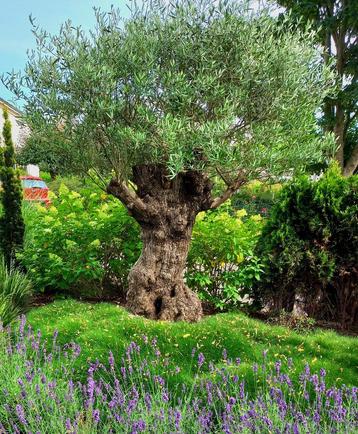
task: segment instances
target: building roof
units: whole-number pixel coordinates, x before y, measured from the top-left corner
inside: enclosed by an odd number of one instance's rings
[[[22,114],[21,110],[20,110],[15,106],[4,99],[0,97],[0,105],[2,104],[7,106],[15,115],[20,115]]]

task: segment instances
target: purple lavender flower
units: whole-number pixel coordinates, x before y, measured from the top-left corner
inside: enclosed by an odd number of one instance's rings
[[[318,425],[321,419],[320,415],[316,410],[313,415],[313,421]]]
[[[73,359],[74,359],[78,358],[81,352],[81,348],[80,345],[78,345],[74,343],[73,346],[73,355],[72,353]]]
[[[154,381],[160,385],[160,386],[164,386],[165,384],[165,380],[160,376],[158,375],[154,377]]]
[[[180,422],[182,418],[181,412],[179,410],[175,410],[174,414],[175,420],[175,426],[178,431],[180,427]]]
[[[162,393],[162,398],[163,402],[168,402],[169,400],[169,398],[168,391],[164,389]]]
[[[146,427],[146,422],[145,424],[144,420],[140,419],[139,421],[135,421],[132,426],[132,434],[134,434],[138,432],[142,432],[145,431]]]
[[[99,423],[100,419],[100,411],[98,409],[94,409],[92,413],[93,419],[95,423]]]
[[[242,401],[245,397],[245,391],[244,393],[245,384],[243,380],[240,384],[239,389],[239,396]]]
[[[223,360],[226,361],[227,359],[227,351],[225,348],[222,353]]]
[[[310,374],[310,368],[308,364],[306,362],[305,367],[305,368],[304,372],[307,378],[308,378],[308,377]]]
[[[65,425],[66,430],[69,431],[72,429],[72,426],[70,418],[66,418]]]
[[[357,388],[344,386],[326,389],[325,379],[326,371],[321,367],[319,375],[311,373],[307,364],[300,378],[300,383],[293,383],[287,374],[283,372],[281,361],[277,359],[272,373],[266,374],[266,370],[259,371],[266,375],[264,382],[257,382],[258,392],[250,401],[245,390],[245,381],[241,383],[234,367],[228,365],[227,352],[222,352],[226,367],[217,367],[208,360],[211,382],[206,376],[200,377],[197,371],[192,388],[178,385],[172,396],[166,387],[179,371],[180,367],[172,367],[168,359],[161,363],[154,358],[144,359],[140,353],[140,347],[132,341],[128,347],[122,360],[122,376],[116,377],[114,356],[110,351],[108,359],[111,370],[106,369],[98,360],[89,366],[87,382],[74,384],[71,378],[74,372],[71,366],[73,359],[69,357],[61,367],[52,368],[60,350],[59,346],[53,349],[53,361],[31,331],[12,344],[22,355],[14,354],[19,365],[14,372],[19,372],[18,384],[25,400],[21,405],[4,404],[6,427],[0,426],[0,432],[30,433],[30,425],[45,426],[48,414],[52,414],[54,408],[71,409],[64,413],[60,423],[69,434],[75,434],[79,430],[85,413],[92,415],[92,423],[103,429],[102,420],[109,433],[114,433],[118,423],[126,432],[139,433],[149,428],[145,422],[146,418],[153,432],[158,432],[163,428],[170,432],[181,433],[189,426],[197,427],[202,434],[208,434],[218,429],[225,433],[270,431],[275,434],[308,432],[315,423],[317,433],[325,430],[327,424],[333,427],[343,427],[352,433],[356,427],[354,420],[357,416]],[[194,349],[193,353],[200,369],[206,361],[204,355]],[[106,382],[94,372],[101,369],[105,370],[105,377],[113,377]],[[9,403],[13,402],[11,392],[4,390],[0,391]],[[76,344],[72,342],[65,347],[76,353]],[[171,377],[168,382],[158,374],[162,371]],[[49,369],[38,363],[38,359],[48,361]],[[41,355],[33,351],[34,340],[37,348],[41,348]],[[56,379],[61,375],[65,381],[56,385]],[[276,413],[268,418],[267,413],[269,408]],[[36,393],[26,396],[26,391],[34,389]],[[254,373],[258,373],[258,364],[253,364]],[[157,349],[157,342],[152,340],[153,349]],[[288,360],[287,367],[292,366],[292,361]],[[267,356],[266,349],[263,353],[264,360]],[[144,343],[149,344],[148,339],[143,338]],[[13,354],[4,355],[11,359]],[[302,396],[308,401],[302,403]],[[42,408],[41,412],[37,413],[37,408]],[[82,401],[81,407],[75,407]],[[76,408],[74,417],[72,408]],[[140,413],[144,419],[138,419]],[[268,365],[262,361],[267,370]],[[31,356],[27,355],[28,348]]]
[[[20,340],[22,340],[24,333],[24,331],[26,323],[26,317],[25,315],[21,315],[20,320],[19,330],[19,334]]]
[[[108,360],[109,362],[110,368],[113,369],[114,369],[115,362],[114,357],[112,352],[110,351]]]
[[[293,434],[300,434],[299,428],[297,424],[298,423],[294,423],[292,427],[292,430]]]
[[[204,363],[205,359],[204,355],[202,355],[204,354],[200,352],[198,356],[198,367],[201,368]]]
[[[148,411],[149,413],[152,407],[152,399],[150,394],[146,392],[144,400],[145,401],[145,405]]]
[[[27,421],[25,415],[25,413],[23,407],[19,404],[17,404],[16,407],[16,412],[18,419],[21,424],[25,426],[27,425]]]

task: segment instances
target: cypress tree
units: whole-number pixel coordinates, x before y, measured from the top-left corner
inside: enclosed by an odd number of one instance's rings
[[[22,248],[24,235],[24,224],[21,207],[22,205],[22,189],[19,174],[15,167],[15,151],[12,139],[11,130],[11,123],[6,108],[3,112],[4,119],[3,134],[5,147],[0,148],[0,179],[2,186],[1,199],[3,211],[0,220],[0,247],[4,256],[5,262],[7,267],[16,262],[16,253]]]

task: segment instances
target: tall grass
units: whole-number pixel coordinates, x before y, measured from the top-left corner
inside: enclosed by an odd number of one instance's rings
[[[26,275],[14,268],[7,269],[4,258],[0,257],[0,321],[5,326],[27,310],[32,292],[32,286],[30,281]]]

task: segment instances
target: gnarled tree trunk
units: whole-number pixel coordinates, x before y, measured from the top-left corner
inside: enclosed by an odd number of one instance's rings
[[[184,281],[184,272],[195,218],[198,212],[210,208],[212,203],[211,192],[212,185],[206,176],[198,172],[192,171],[179,174],[173,180],[169,179],[165,170],[162,166],[144,165],[135,167],[133,171],[133,180],[137,188],[136,192],[127,189],[116,181],[112,181],[108,188],[109,192],[122,200],[131,214],[141,226],[143,245],[142,254],[130,272],[129,277],[129,286],[127,294],[127,306],[133,313],[143,315],[150,319],[197,321],[202,317],[202,307],[197,295],[188,288]]]
[[[178,204],[177,208],[169,207],[164,211],[159,224],[154,227],[142,225],[142,232],[143,248],[141,256],[130,272],[129,277],[129,287],[127,295],[128,307],[133,312],[154,319],[195,321],[201,318],[202,312],[201,304],[197,296],[185,285],[183,277],[191,236],[194,221],[192,213],[189,213]]]
[[[136,190],[131,189],[122,181],[113,178],[107,188],[107,192],[122,200],[131,215],[137,220],[142,230],[143,249],[140,257],[130,272],[129,277],[129,286],[127,294],[127,305],[133,313],[143,315],[150,319],[196,321],[200,319],[202,315],[201,304],[196,294],[187,287],[184,281],[184,272],[194,223],[197,214],[201,211],[216,208],[228,199],[242,185],[247,182],[244,172],[239,172],[236,179],[227,184],[227,189],[219,196],[214,198],[211,193],[212,184],[204,173],[196,171],[187,171],[179,174],[173,179],[169,179],[166,169],[159,165],[142,165],[133,168],[133,181],[136,186]]]

